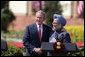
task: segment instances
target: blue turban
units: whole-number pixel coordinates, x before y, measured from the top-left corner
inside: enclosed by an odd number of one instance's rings
[[[53,15],[53,19],[57,18],[59,23],[63,26],[67,25],[66,24],[66,22],[65,17],[64,19],[61,15],[55,14]]]

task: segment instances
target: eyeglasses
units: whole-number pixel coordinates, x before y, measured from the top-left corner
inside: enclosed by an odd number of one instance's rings
[[[58,23],[51,23],[54,24],[60,24]]]
[[[36,18],[43,19],[43,17],[42,17],[38,17]]]

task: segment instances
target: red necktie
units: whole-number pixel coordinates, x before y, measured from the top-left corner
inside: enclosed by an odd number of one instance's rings
[[[39,36],[41,42],[41,26],[39,24]]]

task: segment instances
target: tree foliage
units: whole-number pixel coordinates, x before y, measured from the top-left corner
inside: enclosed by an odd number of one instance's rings
[[[53,16],[53,14],[57,13],[55,14],[61,14],[62,12],[62,8],[59,2],[60,1],[46,1],[45,8],[43,10],[46,14],[46,23],[51,26],[52,26]]]
[[[9,25],[15,18],[15,17],[11,10],[9,10],[9,5],[8,7],[9,1],[1,1],[1,30],[5,31],[6,33],[7,31],[7,29]]]

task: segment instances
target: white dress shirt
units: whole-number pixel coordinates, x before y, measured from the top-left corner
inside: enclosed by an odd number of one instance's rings
[[[42,40],[43,30],[43,25],[42,23],[40,29],[41,27],[41,38]],[[39,32],[39,26],[37,22],[36,25],[37,23],[37,28]]]

